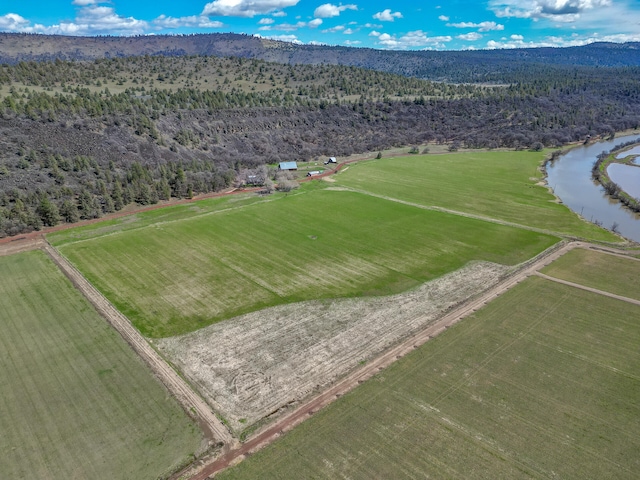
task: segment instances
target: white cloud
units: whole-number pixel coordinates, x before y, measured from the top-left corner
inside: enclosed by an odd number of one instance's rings
[[[289,7],[297,5],[300,0],[214,0],[213,2],[206,4],[201,15],[214,16],[253,17],[256,15],[267,14]]]
[[[385,9],[384,11],[380,12],[377,13],[373,15],[373,18],[382,21],[392,22],[397,18],[403,18],[403,16],[401,12],[391,12],[391,9]]]
[[[581,36],[573,34],[569,37],[549,36],[537,41],[531,41],[525,42],[523,35],[511,35],[508,40],[504,38],[500,41],[491,40],[487,42],[487,48],[492,49],[534,48],[545,47],[562,47],[581,46],[596,42],[612,42],[616,43],[633,42],[640,42],[640,33],[628,34],[599,35],[595,33],[588,36]]]
[[[390,35],[386,33],[372,32],[369,34],[378,38],[377,43],[387,48],[394,49],[404,49],[421,47],[444,48],[446,43],[451,41],[453,37],[447,36],[428,37],[422,30],[415,30],[407,33],[399,38],[394,35]]]
[[[359,45],[363,42],[356,40],[355,41],[349,40],[345,40],[343,43],[346,45],[350,46],[354,45],[355,46]]]
[[[186,27],[209,28],[220,28],[225,25],[221,22],[212,20],[205,16],[169,17],[165,15],[161,15],[152,21],[153,25],[160,28],[167,29],[172,29]]]
[[[72,3],[80,7],[74,21],[61,23],[47,26],[39,24],[32,25],[30,21],[16,14],[10,13],[0,17],[0,30],[17,32],[87,36],[91,35],[110,34],[133,35],[143,34],[151,28],[148,22],[130,17],[124,17],[117,14],[113,8],[105,6],[99,6],[98,3],[105,3],[100,0],[76,0]]]
[[[461,40],[468,41],[476,41],[482,38],[483,36],[482,34],[475,32],[470,32],[470,33],[458,35],[456,38]]]
[[[113,8],[104,6],[98,6],[95,2],[89,3],[84,0],[79,0],[87,5],[80,8],[76,17],[73,22],[62,22],[58,24],[48,26],[40,25],[26,25],[18,31],[38,33],[53,34],[86,36],[91,35],[109,34],[124,35],[140,35],[149,31],[152,28],[148,22],[130,17],[124,17],[117,14]]]
[[[145,21],[136,19],[132,17],[125,17],[118,15],[112,7],[100,6],[91,6],[81,8],[75,20],[74,24],[78,32],[82,32],[82,34],[98,34],[115,33],[131,35],[136,34],[141,34],[149,29],[149,24]]]
[[[449,17],[444,15],[441,15],[437,18],[441,21],[443,21],[447,22],[451,19]]]
[[[4,31],[13,32],[23,32],[30,27],[30,21],[17,14],[10,13],[0,17],[0,30]]]
[[[535,18],[547,18],[557,22],[574,22],[578,20],[582,14],[590,10],[612,6],[612,0],[490,0],[489,6],[498,17]]]
[[[344,30],[347,28],[343,25],[339,25],[326,29],[322,30],[322,33],[336,33]]]
[[[358,6],[354,4],[342,5],[337,6],[329,3],[318,6],[315,10],[313,15],[317,18],[330,18],[338,16],[345,10],[358,10]]]
[[[273,36],[265,37],[263,38],[268,38],[270,39],[297,44],[301,44],[304,42],[302,42],[294,35],[276,35],[278,36]]]
[[[355,33],[357,31],[350,28],[347,28],[349,29],[344,30],[343,34],[347,35],[351,35]]]
[[[300,21],[294,24],[285,23],[276,25],[271,25],[260,27],[259,31],[260,30],[294,31],[305,27],[312,28],[316,28],[323,23],[322,19],[314,19],[308,22]]]
[[[504,30],[504,25],[491,21],[486,21],[478,23],[468,22],[450,23],[446,25],[450,27],[461,28],[478,28],[480,32],[497,31]]]
[[[262,18],[258,23],[258,24],[263,25],[270,25],[276,22],[275,21],[275,20],[271,18]]]

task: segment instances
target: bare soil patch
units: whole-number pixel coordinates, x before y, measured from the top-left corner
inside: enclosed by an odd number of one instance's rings
[[[462,269],[425,284],[417,289],[395,296],[306,302],[270,308],[232,319],[183,336],[154,340],[155,345],[200,391],[207,400],[228,422],[230,427],[237,432],[267,417],[275,416],[322,389],[386,349],[437,320],[448,309],[496,284],[510,268],[486,262],[473,262]]]

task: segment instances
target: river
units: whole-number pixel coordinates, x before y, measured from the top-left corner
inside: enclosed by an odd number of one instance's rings
[[[638,166],[615,163],[611,163],[607,168],[607,173],[611,181],[619,185],[622,190],[634,198],[640,198],[640,167]]]
[[[616,145],[638,138],[638,133],[608,141],[602,141],[591,145],[576,147],[558,158],[554,163],[547,166],[547,183],[564,204],[587,220],[601,223],[604,228],[610,228],[617,223],[619,233],[629,239],[640,242],[640,215],[634,213],[623,207],[621,203],[608,197],[601,186],[592,179],[591,168],[598,154],[604,151],[609,151]]]

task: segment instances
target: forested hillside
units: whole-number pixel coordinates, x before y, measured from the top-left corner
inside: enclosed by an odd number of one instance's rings
[[[640,66],[615,67],[563,65],[561,51],[557,51],[558,61],[548,64],[521,62],[502,69],[503,61],[481,67],[494,69],[493,77],[484,75],[482,85],[442,83],[352,66],[328,65],[290,65],[240,57],[191,56],[139,56],[78,61],[59,60],[0,65],[0,236],[13,235],[65,221],[72,222],[119,210],[129,203],[148,204],[173,197],[179,198],[227,188],[249,172],[264,172],[263,165],[285,160],[299,161],[434,142],[448,144],[452,147],[539,149],[640,127]],[[475,75],[474,64],[461,64],[450,70],[452,76]],[[40,36],[11,36],[28,38],[35,43]],[[93,39],[98,45],[111,39]]]
[[[0,63],[16,63],[21,61],[72,60],[88,60],[148,55],[153,56],[178,56],[193,55],[250,58],[285,64],[335,65],[352,66],[408,76],[452,82],[480,82],[487,81],[510,82],[510,73],[535,64],[556,65],[616,67],[640,65],[640,43],[596,43],[583,46],[563,48],[525,48],[521,49],[465,51],[398,51],[319,45],[303,45],[232,33],[176,36],[102,37],[74,37],[0,33]]]

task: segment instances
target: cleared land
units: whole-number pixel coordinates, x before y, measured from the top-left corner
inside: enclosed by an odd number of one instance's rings
[[[314,416],[275,443],[215,478],[472,478],[635,478],[639,467],[637,452],[640,448],[640,378],[637,374],[640,364],[640,308],[631,304],[538,278],[532,277],[399,361]]]
[[[168,473],[206,446],[201,432],[119,336],[99,316],[41,250],[0,257],[0,357],[3,367],[0,371],[0,433],[0,469],[3,478],[92,479],[156,478]]]
[[[562,257],[547,267],[540,271],[550,276],[615,294],[635,299],[640,301],[640,289],[638,283],[640,276],[640,262],[617,256],[591,250],[575,249]]]
[[[509,269],[500,265],[477,262],[462,269],[434,280],[412,291],[392,296],[306,302],[269,308],[220,323],[183,336],[157,340],[155,344],[217,408],[233,429],[240,431],[286,407],[294,407],[308,395],[318,391],[410,334],[423,329],[439,318],[445,310],[495,284]]]
[[[56,246],[61,238],[60,251],[129,318],[143,334],[152,337],[174,336],[199,329],[222,319],[276,305],[314,299],[393,294],[408,290],[478,259],[510,266],[532,257],[557,241],[553,236],[440,212],[426,210],[357,193],[325,189],[319,182],[314,185],[306,185],[294,194],[276,196],[268,202],[165,222],[159,222],[135,229],[96,234],[81,241],[67,242],[73,230],[49,237]]]
[[[272,197],[260,197],[252,193],[249,194],[230,195],[194,202],[166,206],[145,211],[131,214],[112,219],[95,222],[88,225],[68,228],[47,235],[48,240],[54,245],[59,246],[70,243],[142,228],[153,225],[161,225],[194,217],[224,211],[230,211],[250,204],[267,202],[273,199]]]
[[[440,155],[421,155],[380,159],[353,165],[336,177],[337,184],[379,195],[427,206],[433,206],[482,216],[568,235],[603,241],[620,242],[619,238],[596,226],[580,219],[564,205],[558,203],[545,186],[538,183],[544,179],[538,167],[544,158],[545,152],[471,152]]]

